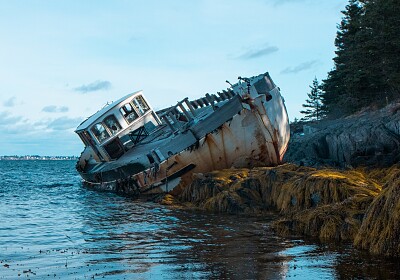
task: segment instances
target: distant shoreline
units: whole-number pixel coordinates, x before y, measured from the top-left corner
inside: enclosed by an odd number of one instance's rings
[[[78,160],[79,157],[75,156],[45,156],[33,155],[17,156],[13,155],[15,156],[0,156],[0,161],[3,160]]]

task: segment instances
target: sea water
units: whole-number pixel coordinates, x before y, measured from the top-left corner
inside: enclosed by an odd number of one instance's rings
[[[84,188],[74,167],[75,161],[0,161],[0,279],[287,279],[324,279],[347,278],[370,279],[400,279],[400,266],[398,260],[370,256],[353,248],[350,244],[333,244],[295,238],[285,238],[274,235],[269,225],[276,216],[252,217],[216,214],[179,210],[152,203],[119,196],[109,193],[92,191]]]

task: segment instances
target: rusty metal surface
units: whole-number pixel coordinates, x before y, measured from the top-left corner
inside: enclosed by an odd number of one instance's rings
[[[235,167],[271,166],[280,164],[287,147],[290,135],[288,118],[284,102],[278,89],[267,74],[246,79],[246,83],[234,85],[231,98],[220,103],[205,105],[198,109],[190,108],[182,114],[186,116],[183,122],[178,121],[179,115],[170,115],[180,113],[173,106],[164,112],[164,118],[172,124],[164,127],[157,137],[153,137],[152,141],[136,147],[130,150],[117,161],[98,164],[86,173],[82,172],[82,177],[86,180],[105,188],[134,193],[139,192],[143,193],[178,192],[191,182],[193,173],[202,173],[214,170]],[[138,164],[130,169],[129,164]]]

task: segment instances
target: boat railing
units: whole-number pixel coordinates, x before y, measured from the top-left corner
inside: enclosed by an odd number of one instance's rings
[[[207,93],[204,97],[191,101],[187,97],[180,101],[174,106],[158,111],[157,110],[157,114],[161,120],[169,126],[172,131],[176,131],[180,129],[185,125],[192,122],[199,115],[201,107],[202,108],[211,106],[214,111],[216,108],[216,104],[223,101],[230,99],[236,95],[233,90],[229,89],[216,93],[219,95]]]

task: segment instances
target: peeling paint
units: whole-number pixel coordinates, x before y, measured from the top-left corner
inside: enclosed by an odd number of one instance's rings
[[[147,194],[161,192],[178,192],[191,182],[193,173],[202,173],[214,170],[235,167],[272,166],[281,163],[283,155],[287,148],[290,133],[285,105],[278,89],[267,74],[262,74],[248,79],[242,78],[248,84],[244,86],[240,82],[236,84],[226,93],[220,94],[221,98],[213,95],[194,101],[183,100],[175,106],[164,109],[157,112],[158,116],[161,121],[159,125],[143,139],[132,147],[127,144],[125,153],[121,157],[114,161],[97,162],[85,165],[78,164],[80,173],[87,183],[125,193],[131,191],[135,196],[138,191],[142,194]],[[267,102],[266,93],[258,93],[253,83],[258,83],[259,89],[263,80],[267,81],[270,98]],[[144,167],[137,171],[124,167],[133,163]],[[94,153],[95,149],[88,149],[85,155]]]

